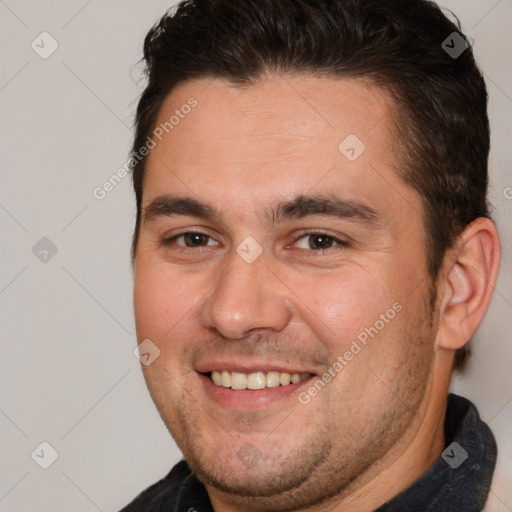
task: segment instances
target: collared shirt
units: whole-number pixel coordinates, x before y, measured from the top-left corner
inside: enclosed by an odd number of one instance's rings
[[[390,501],[379,507],[375,512],[482,512],[489,491],[496,462],[497,449],[494,437],[490,429],[480,418],[476,408],[469,400],[451,393],[448,398],[444,428],[445,432],[445,449],[442,454],[426,472],[414,483]],[[143,492],[129,505],[119,512],[214,512],[208,495],[204,486],[191,471],[186,461],[182,460],[171,471],[167,476]]]

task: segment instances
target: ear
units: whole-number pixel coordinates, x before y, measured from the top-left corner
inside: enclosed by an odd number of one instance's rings
[[[478,218],[466,227],[459,236],[454,248],[446,255],[442,277],[443,281],[437,289],[444,291],[441,301],[441,308],[439,314],[439,327],[437,339],[437,346],[442,349],[455,350],[465,345],[471,338],[480,324],[488,308],[497,279],[501,257],[501,251],[499,237],[495,224],[492,220],[485,218]]]

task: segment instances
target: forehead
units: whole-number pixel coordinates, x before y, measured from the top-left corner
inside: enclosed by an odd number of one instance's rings
[[[393,108],[392,101],[384,90],[363,80],[345,80],[302,76],[270,75],[251,85],[237,86],[220,79],[194,81],[182,83],[169,94],[162,105],[156,125],[164,127],[174,114],[180,114],[193,99],[198,103],[192,111],[178,119],[174,117],[178,123],[162,136],[171,144],[179,145],[179,155],[188,158],[207,156],[216,160],[228,156],[232,162],[237,156],[250,158],[247,164],[284,158],[288,161],[296,157],[302,160],[305,156],[316,161],[323,155],[307,152],[321,147],[326,152],[325,159],[339,156],[338,144],[351,134],[355,135],[371,150],[378,151],[392,139],[390,113]],[[202,151],[198,154],[195,150],[199,144]],[[373,130],[379,124],[379,130]]]
[[[231,205],[246,207],[262,205],[275,195],[292,197],[311,191],[332,193],[374,204],[381,209],[397,209],[397,199],[409,196],[402,207],[417,201],[413,192],[399,178],[394,168],[397,160],[393,130],[394,103],[384,90],[364,80],[323,78],[304,76],[271,75],[256,83],[240,87],[220,79],[196,80],[182,83],[169,94],[161,107],[155,127],[161,131],[148,157],[144,186],[143,203],[147,203],[160,194],[175,192],[177,188],[189,195],[199,195],[220,206]]]

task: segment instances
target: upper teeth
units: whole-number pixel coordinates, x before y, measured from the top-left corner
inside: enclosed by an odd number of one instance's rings
[[[235,372],[223,371],[211,371],[211,379],[214,384],[236,390],[251,389],[255,390],[267,387],[275,387],[282,385],[294,384],[306,379],[311,374],[291,374],[274,371],[266,372],[258,372],[247,374]]]

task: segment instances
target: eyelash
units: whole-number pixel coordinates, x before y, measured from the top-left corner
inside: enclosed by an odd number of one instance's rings
[[[342,250],[348,248],[350,245],[348,241],[340,239],[322,231],[308,231],[303,233],[292,242],[295,243],[302,239],[311,236],[315,236],[322,235],[326,237],[337,244],[336,246],[325,249],[300,249],[309,252],[321,254],[333,250]],[[189,234],[196,234],[203,235],[212,241],[213,237],[201,231],[192,231],[194,230],[181,233],[172,237],[162,239],[162,244],[167,247],[173,245],[176,241],[176,240]],[[178,245],[178,251],[184,251],[201,249],[212,246],[204,246],[190,247]]]

